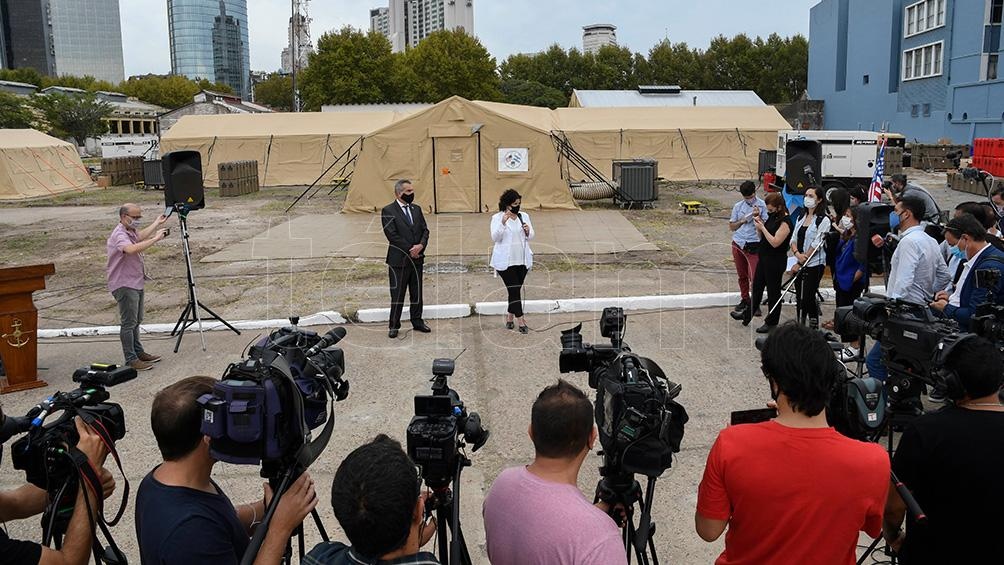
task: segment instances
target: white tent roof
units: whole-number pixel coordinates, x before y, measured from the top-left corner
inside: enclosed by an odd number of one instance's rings
[[[677,93],[641,93],[637,90],[579,90],[575,89],[571,106],[590,107],[660,107],[719,106],[742,107],[746,106],[761,107],[766,105],[753,90],[682,90]]]

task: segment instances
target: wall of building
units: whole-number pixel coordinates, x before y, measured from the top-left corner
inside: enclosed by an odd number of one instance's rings
[[[55,55],[56,72],[60,75],[90,76],[116,84],[124,80],[123,50],[119,6],[119,0],[49,0],[52,38]]]
[[[204,78],[216,82],[213,45],[213,29],[215,18],[220,15],[220,0],[168,0],[168,16],[169,36],[172,73],[186,76],[193,79]],[[247,6],[247,0],[222,0],[225,6],[226,15],[235,17],[239,24],[241,39],[242,87],[236,92],[246,98],[250,96],[249,71],[250,67]]]
[[[955,143],[970,143],[974,137],[1004,137],[1004,80],[986,78],[987,50],[1000,54],[999,25],[989,38],[986,23],[988,0],[946,0],[944,25],[904,38],[906,10],[916,0],[893,0],[889,2],[874,2],[870,0],[824,0],[810,10],[809,97],[825,101],[825,123],[827,129],[880,129],[885,121],[891,130],[904,134],[911,140],[929,143],[947,139]],[[942,44],[942,71],[940,75],[904,81],[904,51],[937,42]],[[863,84],[863,74],[869,74],[868,85]],[[873,88],[885,83],[886,89]]]
[[[12,68],[34,68],[44,75],[54,75],[56,71],[55,66],[55,59],[51,51],[45,5],[47,0],[0,0],[0,13],[3,17],[2,25],[6,34],[5,42],[7,49],[6,63]]]

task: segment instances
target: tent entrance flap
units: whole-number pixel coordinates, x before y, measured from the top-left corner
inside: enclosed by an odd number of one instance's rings
[[[481,204],[480,153],[480,135],[466,137],[455,137],[433,138],[433,168],[435,213],[464,212],[479,212]]]

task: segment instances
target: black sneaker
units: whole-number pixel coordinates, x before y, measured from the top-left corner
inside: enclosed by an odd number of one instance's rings
[[[748,300],[741,300],[740,302],[733,306],[733,311],[737,312],[741,312],[749,308],[750,304]]]
[[[928,395],[929,401],[936,403],[944,403],[946,400],[946,391],[944,387],[938,386],[934,386]]]

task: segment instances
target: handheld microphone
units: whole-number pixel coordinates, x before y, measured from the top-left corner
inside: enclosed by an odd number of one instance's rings
[[[342,327],[336,327],[324,334],[316,344],[306,351],[305,356],[310,357],[317,354],[327,347],[334,345],[341,341],[346,335],[346,330]]]

